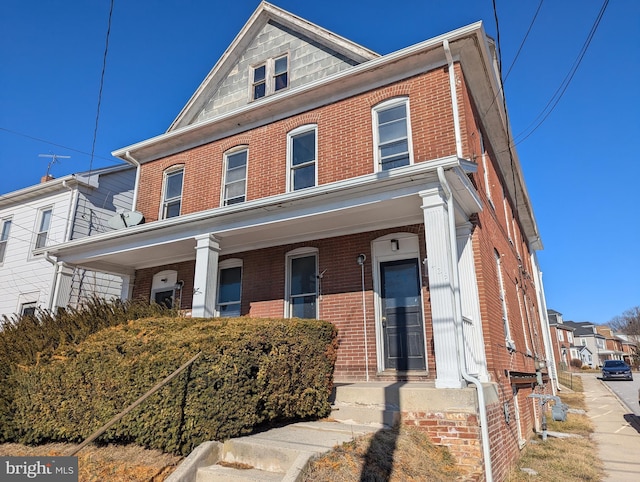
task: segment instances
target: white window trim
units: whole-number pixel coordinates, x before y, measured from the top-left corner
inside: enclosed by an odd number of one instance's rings
[[[293,160],[293,138],[299,135],[312,131],[315,133],[315,139],[314,170],[314,175],[315,181],[314,186],[318,186],[318,129],[316,124],[308,124],[294,129],[287,134],[287,149],[286,153],[287,159],[287,167],[286,190],[288,192],[293,192],[293,172],[301,166],[294,168],[292,164]]]
[[[222,315],[219,309],[219,297],[221,282],[221,273],[223,269],[237,268],[237,267],[241,268],[240,293],[240,305],[242,305],[242,288],[244,273],[243,260],[238,258],[232,258],[219,262],[218,266],[216,299],[215,310],[216,316],[219,317]]]
[[[32,250],[39,249],[47,246],[50,236],[52,227],[53,219],[53,206],[46,206],[38,209],[38,214],[36,220],[32,245]],[[41,226],[43,219],[44,213],[50,210],[50,214],[49,225],[46,231],[41,231]],[[43,246],[38,247],[37,245],[39,236],[43,233],[47,233],[45,239]],[[33,254],[32,257],[38,257],[42,256],[42,254]]]
[[[227,183],[226,183],[228,171],[228,156],[236,154],[243,151],[246,151],[245,176],[244,181],[245,179],[244,201],[241,202],[246,202],[247,198],[248,182],[249,156],[249,149],[248,145],[241,145],[228,150],[224,153],[223,162],[222,185],[221,193],[220,206],[227,206],[225,195],[226,195],[226,189]]]
[[[285,289],[284,312],[284,318],[292,318],[290,299],[291,263],[293,259],[314,255],[316,263],[315,271],[317,276],[319,272],[319,249],[312,247],[304,247],[302,248],[298,248],[288,252],[285,257]],[[316,280],[316,319],[319,319],[319,305],[320,297],[318,291],[319,284]]]
[[[14,217],[11,216],[0,219],[0,246],[4,246],[2,254],[0,258],[0,267],[4,263],[7,253],[8,242],[11,235],[11,228],[13,225],[13,218]],[[9,229],[6,234],[6,238],[3,239],[3,233],[7,223],[9,223]]]
[[[167,187],[167,178],[171,175],[175,174],[180,171],[182,171],[182,180],[180,196],[180,212],[178,216],[182,214],[183,201],[184,197],[184,186],[185,168],[184,164],[180,164],[166,169],[163,173],[163,178],[160,207],[158,219],[170,219],[165,216],[165,206],[167,202],[165,198],[166,191]],[[176,197],[171,199],[177,199]]]
[[[382,168],[379,150],[379,138],[378,117],[377,115],[379,111],[394,107],[397,105],[405,104],[406,110],[407,137],[409,158],[409,165],[414,164],[411,119],[409,96],[402,96],[389,99],[378,104],[372,108],[372,120],[374,152],[374,172],[381,172]]]
[[[291,82],[291,57],[288,51],[272,57],[250,66],[249,73],[249,80],[248,84],[249,88],[249,97],[251,103],[259,100],[289,89]],[[276,77],[275,72],[275,61],[284,57],[287,57],[287,86],[279,90],[275,91],[275,81]],[[254,74],[255,70],[265,65],[265,93],[263,97],[254,98],[254,87],[256,84],[254,81]]]

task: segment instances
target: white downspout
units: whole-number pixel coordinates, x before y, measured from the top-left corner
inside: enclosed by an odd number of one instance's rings
[[[486,482],[492,482],[492,472],[490,448],[490,443],[486,403],[482,382],[468,373],[466,367],[466,357],[461,347],[465,346],[464,339],[462,314],[462,306],[460,294],[458,266],[458,257],[456,237],[455,216],[451,189],[445,177],[443,167],[438,167],[437,172],[440,183],[444,191],[447,202],[447,214],[449,225],[449,236],[452,266],[452,276],[454,299],[454,323],[458,341],[456,348],[460,369],[460,373],[464,380],[475,385],[477,390],[478,398],[480,420]]]
[[[54,272],[52,281],[51,288],[49,295],[49,299],[47,305],[47,310],[52,312],[53,308],[53,302],[57,294],[58,288],[58,265],[57,260],[55,260],[50,256],[48,251],[45,251],[43,256],[45,260],[52,264],[54,268]]]
[[[72,194],[71,196],[67,218],[67,224],[65,230],[64,242],[71,240],[71,232],[73,223],[72,220],[72,212],[75,219],[75,211],[77,204],[79,195],[79,191],[77,188],[74,193],[74,188],[68,185],[66,180],[62,181],[62,186],[70,190]]]
[[[141,172],[141,166],[140,162],[136,160],[131,156],[130,151],[125,151],[124,157],[132,164],[136,167],[136,175],[135,180],[134,191],[132,201],[132,205],[131,210],[134,211],[136,210],[137,200],[139,189],[139,184]]]
[[[444,191],[447,203],[447,214],[449,225],[449,240],[451,248],[452,274],[454,301],[454,325],[456,329],[458,342],[456,348],[460,369],[460,373],[464,380],[475,385],[478,398],[482,443],[486,482],[493,481],[486,401],[482,384],[479,379],[469,374],[466,367],[466,357],[461,348],[465,346],[464,338],[458,262],[457,240],[452,192],[445,175],[443,167],[438,167],[437,172],[440,183]],[[456,153],[459,159],[463,157],[461,132],[457,98],[457,92],[454,65],[448,41],[444,39],[443,44],[444,52],[447,60],[454,122],[454,129],[456,141]]]

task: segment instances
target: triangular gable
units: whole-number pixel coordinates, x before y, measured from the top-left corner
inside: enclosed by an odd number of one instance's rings
[[[250,102],[250,67],[275,55],[279,55],[286,51],[290,56],[290,88],[294,88],[378,57],[380,55],[310,22],[263,1],[204,80],[169,128],[168,132],[212,117],[245,105]]]

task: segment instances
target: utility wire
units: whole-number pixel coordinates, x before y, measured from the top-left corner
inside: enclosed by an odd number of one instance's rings
[[[536,11],[530,23],[526,33],[522,40],[520,45],[512,62],[504,78],[505,79],[501,79],[501,85],[499,90],[494,97],[491,103],[484,113],[485,115],[494,104],[497,98],[501,93],[504,89],[504,85],[520,54],[536,20],[539,12],[542,6],[544,0],[540,0]],[[495,3],[494,6],[494,16],[498,14],[495,13]],[[498,39],[496,43],[499,43]],[[502,95],[504,96],[504,92]]]
[[[504,94],[504,90],[502,88],[502,102],[505,115],[505,123],[507,139],[507,143],[511,169],[514,194],[514,201],[515,207],[514,211],[518,213],[518,198],[517,194],[515,174],[513,153],[511,147],[511,143],[510,122],[506,104],[506,98]],[[496,4],[496,0],[492,0],[493,9],[496,28],[496,39],[498,59],[498,68],[501,85],[503,86],[504,84],[502,73],[502,62],[500,42],[500,34],[499,21]]]
[[[0,130],[15,135],[23,137],[39,142],[62,148],[71,151],[90,156],[93,156],[93,153],[91,153],[70,147],[52,142],[52,141],[47,140],[33,136],[16,131],[2,127],[0,125]],[[101,159],[110,161],[114,161],[114,159],[100,156],[94,156]]]
[[[112,16],[114,4],[114,0],[111,0],[108,21],[108,26],[106,35],[105,48],[103,56],[103,62],[100,81],[96,116],[90,160],[89,171],[92,171],[92,166],[97,136],[101,104],[106,66],[111,26]]]
[[[528,127],[515,137],[520,139],[517,141],[514,139],[513,146],[525,140],[535,132],[549,116],[553,111],[566,91],[583,59],[607,8],[609,0],[605,0],[579,53],[570,70],[563,80],[560,85],[546,105],[540,113]],[[520,138],[538,119],[541,120],[524,137]]]

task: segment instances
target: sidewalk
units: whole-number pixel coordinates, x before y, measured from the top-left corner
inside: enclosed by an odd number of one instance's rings
[[[604,464],[606,475],[605,481],[613,482],[640,481],[640,420],[597,378],[597,374],[586,373],[581,375],[583,382],[585,398],[589,416],[593,422],[595,431],[593,437],[598,445],[598,454]]]

